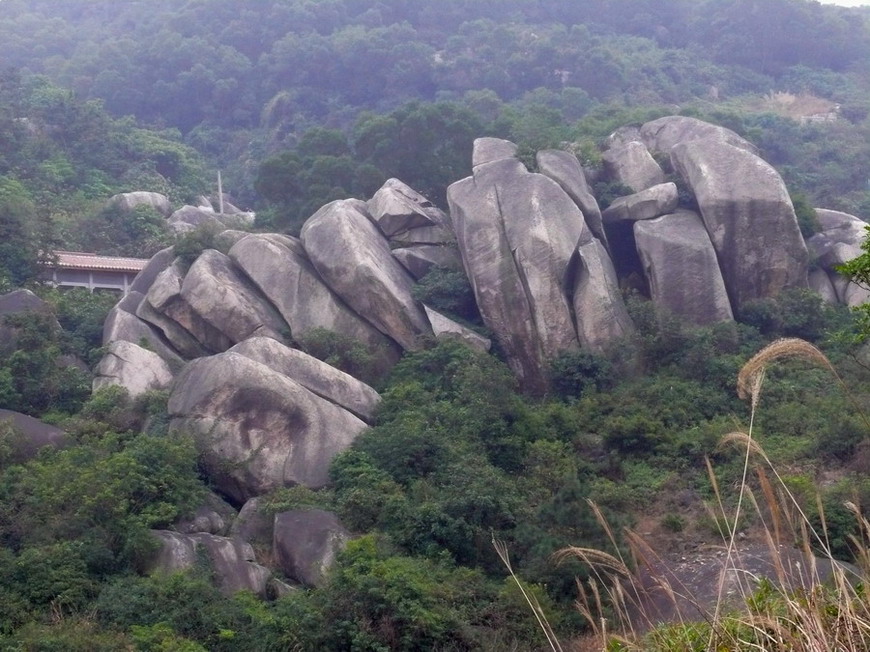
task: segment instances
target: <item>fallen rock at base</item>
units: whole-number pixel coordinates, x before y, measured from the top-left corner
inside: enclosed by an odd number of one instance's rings
[[[421,347],[421,338],[432,336],[423,311],[412,296],[413,278],[392,255],[389,244],[368,216],[365,203],[355,200],[339,200],[326,205],[306,221],[301,231],[301,240],[312,264],[329,288],[357,313],[407,351],[415,351]]]
[[[133,398],[151,390],[168,388],[173,379],[173,374],[167,363],[160,356],[133,343],[121,340],[117,340],[110,343],[105,354],[96,367],[93,388],[94,392],[109,385],[118,385],[125,388]]]
[[[605,224],[610,224],[621,221],[634,221],[647,220],[673,213],[677,208],[679,200],[676,184],[669,182],[650,187],[634,194],[618,198],[602,213],[602,218]]]
[[[395,363],[400,353],[395,343],[355,312],[326,285],[310,261],[300,241],[295,238],[273,234],[252,234],[236,243],[229,251],[229,256],[279,312],[289,326],[291,336],[300,339],[314,329],[324,329],[363,343],[368,350]]]
[[[604,354],[619,340],[634,333],[634,325],[625,306],[612,262],[603,244],[597,238],[577,247],[577,259],[575,265],[573,284],[573,305],[578,335],[582,346],[596,354]]]
[[[462,342],[471,348],[485,353],[489,351],[491,347],[491,341],[488,339],[452,320],[438,312],[424,305],[424,309],[427,317],[431,325],[436,340],[454,339]]]
[[[49,447],[53,449],[64,449],[72,443],[64,431],[56,427],[45,423],[33,417],[15,411],[0,409],[0,431],[4,431],[7,426],[11,426],[12,430],[11,436],[4,436],[4,445],[9,447],[2,462],[9,464],[22,463],[34,458],[43,447]]]
[[[231,595],[239,591],[247,590],[261,597],[266,598],[267,584],[272,572],[256,563],[253,548],[245,542],[204,533],[186,534],[165,530],[152,530],[151,532],[160,543],[160,548],[149,569],[153,573],[171,573],[192,568],[199,562],[200,554],[205,554],[210,562],[218,586],[225,595]]]
[[[184,278],[180,294],[182,299],[206,322],[225,336],[227,341],[233,344],[251,337],[262,336],[271,337],[280,341],[288,327],[276,310],[260,295],[255,286],[240,273],[230,258],[212,248],[203,252],[191,266]]]
[[[435,267],[444,268],[458,271],[462,269],[462,263],[458,252],[454,247],[431,245],[421,245],[417,246],[396,249],[392,250],[393,255],[416,280],[420,280]]]
[[[384,234],[389,237],[416,228],[424,227],[441,226],[447,221],[446,216],[422,195],[397,179],[392,178],[387,180],[384,184],[367,203],[369,213]]]
[[[637,248],[650,289],[654,304],[699,326],[733,320],[733,315],[724,282],[719,268],[715,251],[700,216],[691,211],[681,211],[654,219],[635,223],[634,231]]]
[[[206,533],[225,537],[230,530],[236,516],[236,510],[213,492],[209,492],[202,504],[175,524],[173,529],[183,534]]]
[[[636,193],[665,182],[665,174],[642,142],[632,141],[623,145],[606,150],[602,155],[605,171],[611,179],[629,188]]]
[[[473,143],[472,165],[472,169],[478,166],[504,159],[515,159],[518,149],[517,145],[509,141],[497,138],[490,137],[476,138]]]
[[[584,171],[577,157],[569,152],[558,150],[545,150],[537,153],[536,160],[540,172],[557,182],[582,211],[586,223],[594,236],[600,240],[607,248],[609,247],[601,216],[601,212],[597,201],[590,191],[588,185]]]
[[[666,116],[643,124],[639,131],[641,139],[650,152],[660,152],[664,154],[669,154],[675,145],[698,140],[714,141],[728,144],[753,154],[758,154],[758,148],[748,141],[729,129],[693,118],[682,116]]]
[[[788,192],[780,176],[769,164],[745,149],[738,148],[721,139],[709,138],[679,143],[670,151],[674,166],[691,188],[697,200],[704,223],[716,251],[733,310],[737,313],[746,302],[776,296],[786,288],[807,288],[808,255]]]
[[[338,554],[344,549],[351,536],[333,513],[317,509],[311,510],[296,510],[280,513],[275,516],[274,525],[273,554],[279,566],[287,576],[305,585],[312,587],[324,586],[330,568],[334,565]]]
[[[272,339],[255,336],[236,345],[229,350],[263,364],[295,381],[318,396],[350,412],[366,422],[371,423],[380,400],[380,396],[373,388],[345,373],[301,351],[289,348]]]
[[[140,206],[146,206],[152,208],[167,218],[172,212],[171,204],[168,198],[164,195],[155,192],[135,191],[136,192],[123,193],[115,195],[109,199],[108,205],[119,209],[125,212],[131,212]]]
[[[334,456],[347,448],[366,427],[365,423],[347,411],[319,397],[296,382],[267,366],[237,353],[227,352],[191,361],[179,374],[173,387],[168,406],[171,430],[192,433],[201,453],[203,467],[216,489],[240,503],[276,488],[300,484],[313,489],[327,484],[329,465]]]

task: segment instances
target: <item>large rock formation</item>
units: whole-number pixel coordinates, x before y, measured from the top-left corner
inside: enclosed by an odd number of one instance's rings
[[[666,116],[642,125],[638,132],[639,137],[651,152],[660,152],[668,155],[674,146],[679,144],[698,140],[713,141],[728,144],[754,154],[758,153],[757,147],[734,132],[726,128],[689,117],[681,116]]]
[[[327,572],[335,563],[337,555],[343,549],[350,538],[350,534],[342,525],[333,513],[316,509],[310,510],[295,510],[276,514],[274,522],[274,536],[273,551],[276,561],[287,576],[305,585],[315,587],[322,586],[327,578]]]
[[[622,145],[606,150],[603,155],[604,168],[610,178],[626,186],[636,193],[665,182],[665,174],[642,142],[631,141]]]
[[[94,391],[110,385],[118,385],[126,389],[132,397],[136,397],[150,390],[163,389],[167,388],[173,379],[172,371],[164,360],[159,355],[130,342],[122,340],[117,340],[110,343],[105,354],[96,367],[96,375],[93,381]]]
[[[165,217],[168,217],[172,211],[171,204],[168,198],[164,195],[154,192],[136,191],[134,192],[124,193],[113,196],[108,203],[110,207],[113,207],[125,212],[130,212],[141,206],[145,206],[155,210]]]
[[[360,315],[407,350],[420,349],[422,338],[432,335],[422,310],[412,296],[413,278],[392,255],[389,243],[371,220],[364,202],[353,200],[342,200],[327,204],[305,222],[301,232],[302,243],[314,267],[330,288]]]
[[[654,303],[691,323],[703,325],[732,320],[733,316],[725,286],[718,264],[715,251],[701,219],[696,213],[686,210],[647,221],[637,222],[633,227],[638,250]]]
[[[172,430],[192,433],[203,455],[203,465],[219,491],[240,502],[279,487],[300,484],[313,488],[321,487],[328,482],[328,468],[333,456],[347,448],[366,424],[346,410],[318,396],[290,378],[264,364],[234,352],[226,352],[215,356],[200,358],[187,364],[176,380],[168,405]]]
[[[785,184],[773,168],[753,153],[730,144],[720,137],[680,142],[671,149],[671,156],[675,167],[691,188],[696,198],[707,230],[713,243],[733,309],[738,310],[749,301],[775,296],[785,288],[807,287],[807,271],[808,255]]]

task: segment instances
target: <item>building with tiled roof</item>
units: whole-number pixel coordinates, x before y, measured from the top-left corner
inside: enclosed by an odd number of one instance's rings
[[[133,279],[147,265],[148,259],[102,256],[89,253],[61,251],[54,251],[51,259],[47,264],[48,270],[47,279],[59,287],[83,287],[90,291],[101,290],[119,291],[126,294]]]

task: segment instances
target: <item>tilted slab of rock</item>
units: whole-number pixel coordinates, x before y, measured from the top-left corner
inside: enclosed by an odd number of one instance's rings
[[[452,320],[438,312],[424,305],[424,309],[432,327],[434,335],[437,340],[454,339],[462,342],[471,348],[485,353],[489,351],[491,347],[491,341],[468,328]]]
[[[658,307],[662,307],[696,325],[706,325],[734,319],[723,279],[719,268],[715,251],[700,216],[690,211],[680,211],[674,214],[636,223],[634,229],[636,244],[650,288],[653,302]]]
[[[158,275],[136,312],[137,316],[157,327],[171,344],[186,358],[192,358],[226,350],[233,344],[224,334],[202,318],[181,295],[184,276],[184,271],[181,262],[177,260]]]
[[[202,454],[203,465],[210,479],[221,492],[240,502],[277,488],[299,484],[316,489],[328,483],[328,468],[334,456],[347,448],[366,427],[365,423],[347,411],[321,398],[298,383],[267,366],[237,353],[227,352],[189,362],[175,380],[168,407],[172,431],[192,433]]]
[[[642,142],[632,141],[623,145],[606,150],[602,156],[605,170],[611,179],[630,188],[636,193],[665,182],[665,174]]]
[[[428,199],[397,179],[392,178],[387,180],[384,184],[367,203],[369,213],[385,235],[389,237],[408,230],[421,227],[439,226],[445,223],[446,219],[441,211],[434,206]]]
[[[224,594],[231,595],[239,591],[247,590],[261,597],[266,597],[266,587],[272,571],[255,563],[254,549],[248,543],[238,540],[220,537],[205,533],[186,534],[165,530],[151,530],[152,534],[159,540],[160,546],[156,557],[151,564],[150,571],[168,574],[192,568],[198,563],[202,551],[211,563],[218,586]]]
[[[283,340],[283,332],[287,330],[287,325],[275,309],[261,295],[254,285],[239,272],[230,258],[216,250],[210,249],[203,252],[191,266],[184,278],[181,289],[181,297],[198,314],[214,328],[224,334],[230,342],[236,343],[250,337],[263,336]]]
[[[361,342],[374,353],[394,361],[399,358],[395,343],[362,318],[338,297],[323,281],[313,266],[298,239],[277,234],[259,235],[250,235],[236,243],[229,252],[229,256],[275,307],[289,326],[292,337],[301,338],[312,329],[325,329]]]
[[[136,276],[130,286],[130,292],[137,292],[142,294],[146,294],[158,275],[171,265],[176,258],[173,247],[167,247],[154,254],[142,270]]]
[[[707,230],[716,251],[733,310],[738,311],[746,302],[778,295],[784,288],[807,287],[807,271],[808,255],[786,187],[779,175],[769,164],[750,152],[718,139],[709,138],[679,144],[672,149],[671,156],[675,167],[694,192]]]
[[[601,216],[601,212],[597,201],[590,191],[588,185],[584,171],[577,157],[569,152],[558,150],[545,150],[537,152],[536,161],[541,173],[557,182],[582,211],[585,221],[594,236],[600,240],[605,246],[609,247]]]
[[[603,221],[607,224],[623,221],[634,221],[647,220],[669,214],[676,210],[679,202],[678,190],[675,183],[669,182],[650,187],[634,194],[618,198],[602,213]]]
[[[141,206],[146,206],[152,208],[157,211],[165,217],[168,217],[172,211],[171,204],[169,200],[166,196],[155,192],[138,191],[118,194],[109,199],[109,206],[114,207],[126,212],[130,212]]]
[[[473,143],[472,168],[503,159],[515,159],[518,149],[517,145],[509,141],[502,139],[490,137],[476,138]]]
[[[95,369],[96,376],[93,381],[93,390],[96,391],[101,388],[112,385],[118,385],[127,389],[131,397],[136,397],[148,391],[167,388],[173,379],[173,374],[167,363],[159,355],[130,342],[119,340],[110,343],[105,354]]]
[[[371,387],[347,374],[301,351],[289,348],[270,338],[256,337],[245,340],[229,350],[259,362],[288,377],[322,398],[350,412],[366,422],[371,422],[381,396]]]
[[[670,153],[673,147],[681,143],[699,140],[717,141],[728,144],[754,154],[758,154],[758,148],[729,129],[689,117],[681,116],[667,116],[645,123],[640,129],[640,135],[643,142],[651,152]]]
[[[103,347],[115,341],[127,341],[152,351],[158,355],[171,366],[175,365],[180,367],[184,363],[182,359],[174,349],[157,330],[148,323],[134,314],[125,310],[119,305],[111,309],[106,318],[103,328]]]
[[[810,271],[808,275],[808,280],[809,288],[819,294],[826,303],[837,305],[839,302],[839,298],[830,277],[830,273],[823,269],[818,268]]]
[[[328,571],[335,563],[338,555],[345,547],[351,536],[332,512],[316,509],[309,510],[294,510],[276,514],[274,521],[273,555],[283,572],[289,577],[307,586],[318,587],[325,585]]]
[[[405,248],[393,249],[392,254],[416,280],[420,280],[435,267],[457,270],[462,270],[462,263],[457,249],[453,247],[432,245],[421,245]]]
[[[573,304],[579,338],[583,347],[597,354],[605,354],[615,342],[634,333],[635,329],[624,303],[612,262],[602,243],[596,239],[578,246],[573,283]]]
[[[421,348],[421,338],[431,336],[431,330],[421,308],[412,297],[413,278],[393,256],[387,241],[368,216],[365,203],[357,200],[339,200],[326,205],[306,221],[301,231],[301,240],[311,262],[325,283],[356,312],[400,345],[403,349],[412,351]]]
[[[509,177],[527,173],[521,163],[514,158],[475,168],[482,173],[457,182],[448,187],[448,199],[453,224],[465,268],[468,273],[477,304],[486,325],[496,336],[506,355],[509,365],[525,389],[533,393],[544,393],[547,383],[543,370],[544,358],[540,340],[534,325],[532,308],[508,239],[501,214],[499,189],[485,169],[495,166],[508,169],[498,171]]]

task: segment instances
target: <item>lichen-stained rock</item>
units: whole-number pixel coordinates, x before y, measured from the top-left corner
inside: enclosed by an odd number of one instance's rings
[[[126,341],[143,347],[157,354],[171,366],[175,365],[180,366],[184,361],[158,330],[142,319],[134,315],[144,297],[136,292],[130,292],[121,302],[110,310],[104,323],[103,330],[103,346],[107,346],[113,341]]]
[[[273,555],[280,567],[288,577],[310,587],[320,587],[325,583],[329,569],[333,566],[339,553],[344,549],[351,536],[332,512],[316,509],[309,510],[295,510],[276,514],[274,522]]]
[[[601,212],[597,201],[589,189],[585,174],[579,160],[570,152],[559,150],[544,150],[537,153],[536,162],[541,173],[557,182],[560,186],[578,206],[582,212],[586,223],[594,235],[607,247],[608,243],[601,217]]]
[[[438,226],[444,224],[447,220],[443,213],[422,195],[397,179],[393,178],[387,180],[384,184],[367,203],[369,213],[386,236],[390,237],[396,234],[416,228]]]
[[[691,188],[697,200],[704,223],[716,251],[733,309],[737,313],[746,302],[778,295],[784,288],[807,287],[808,255],[788,192],[780,176],[769,164],[747,150],[736,147],[722,139],[708,138],[680,143],[671,150],[671,157],[676,169]]]
[[[650,287],[653,303],[697,325],[704,325],[733,320],[733,315],[714,249],[700,216],[691,211],[680,211],[674,214],[635,223],[634,231],[637,248]]]
[[[191,266],[184,278],[181,289],[181,297],[192,309],[214,328],[224,334],[230,342],[236,343],[250,337],[264,336],[282,340],[287,326],[276,310],[262,296],[253,284],[240,273],[230,258],[212,248],[203,252]]]
[[[357,200],[338,200],[325,205],[306,221],[301,231],[301,240],[311,262],[325,283],[359,315],[363,316],[380,331],[398,343],[403,349],[412,351],[421,348],[421,339],[432,335],[422,309],[412,297],[413,278],[392,255],[388,242],[368,216],[365,203]]]
[[[612,262],[602,243],[595,238],[578,246],[573,283],[573,304],[578,335],[583,347],[597,354],[605,354],[615,342],[634,333],[634,326],[625,306]]]
[[[207,322],[182,298],[181,293],[184,271],[180,262],[176,260],[173,264],[158,274],[136,311],[137,316],[158,328],[172,345],[185,358],[189,359],[228,349],[233,344],[226,336]]]
[[[325,284],[313,266],[298,239],[276,234],[252,234],[237,242],[229,252],[229,256],[279,312],[289,326],[292,337],[300,338],[313,329],[324,329],[361,342],[370,350],[393,361],[399,358],[396,344],[350,308]]]
[[[160,547],[155,558],[151,561],[150,572],[168,574],[192,568],[198,563],[202,553],[209,560],[218,586],[224,594],[231,595],[239,591],[247,590],[261,597],[266,597],[266,589],[271,573],[268,569],[256,563],[254,552],[251,545],[240,540],[221,537],[205,533],[184,534],[166,530],[152,530],[151,532],[160,543]]]
[[[137,275],[134,279],[130,287],[130,292],[137,292],[143,295],[147,293],[157,276],[168,267],[169,267],[176,258],[173,247],[168,247],[159,251],[151,257],[146,265]]]
[[[424,309],[432,327],[434,335],[437,340],[452,339],[460,341],[472,348],[485,353],[489,351],[491,347],[491,341],[488,339],[452,320],[438,312],[424,305]]]
[[[96,368],[96,375],[93,381],[94,391],[109,385],[119,385],[127,389],[131,397],[136,397],[150,390],[167,388],[172,381],[173,375],[168,365],[159,355],[130,342],[119,340],[111,343]]]
[[[423,278],[432,268],[437,267],[455,270],[462,270],[462,263],[457,249],[449,246],[425,245],[393,249],[392,254],[417,281]]]
[[[669,182],[653,186],[634,194],[618,198],[602,213],[603,223],[610,224],[621,221],[636,221],[652,219],[671,213],[678,207],[679,199],[676,184]]]
[[[473,145],[472,164],[472,168],[503,159],[515,159],[518,149],[515,143],[505,140],[491,137],[475,138]]]
[[[234,346],[230,351],[259,362],[288,377],[322,398],[350,412],[366,422],[371,422],[381,396],[371,387],[347,374],[301,351],[289,348],[270,338],[256,337],[245,340]]]
[[[665,174],[642,142],[632,141],[623,145],[606,150],[602,156],[605,170],[611,179],[630,188],[636,193],[665,182]]]
[[[168,198],[164,195],[155,192],[135,191],[136,192],[122,193],[114,196],[108,201],[109,206],[114,207],[126,212],[130,212],[141,206],[146,206],[152,208],[157,211],[165,217],[168,217],[172,211],[171,204]]]
[[[674,146],[681,143],[699,140],[715,141],[721,143],[726,143],[754,154],[758,154],[758,149],[751,143],[727,128],[705,122],[694,118],[682,116],[666,116],[644,124],[640,129],[640,136],[649,151],[669,154]]]
[[[217,489],[239,502],[281,487],[299,484],[312,488],[323,487],[328,481],[328,468],[334,456],[349,447],[358,434],[366,428],[366,424],[349,412],[321,398],[298,383],[269,367],[237,353],[226,352],[214,356],[197,359],[187,364],[174,383],[168,406],[172,431],[191,432],[201,452],[203,467]]]

